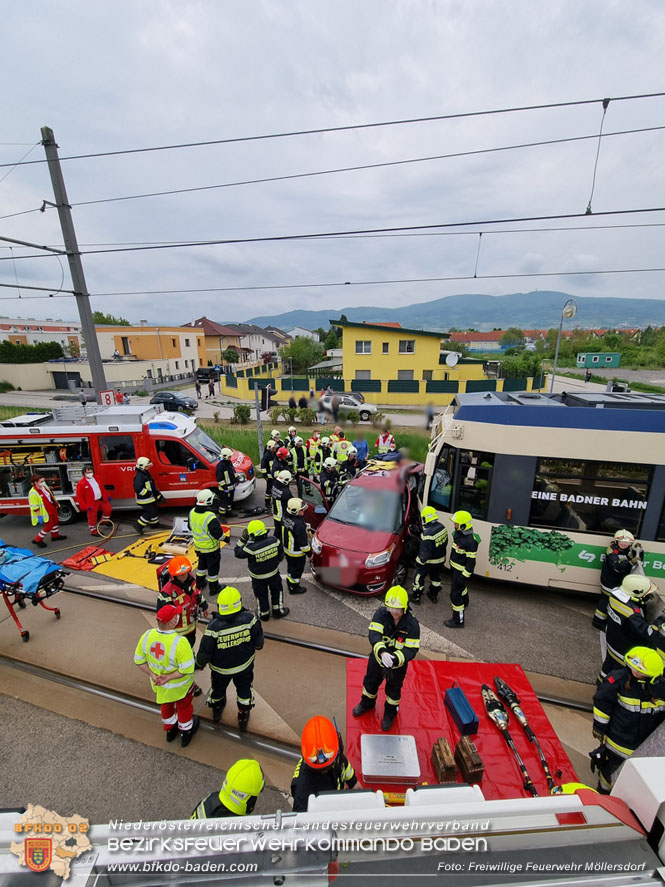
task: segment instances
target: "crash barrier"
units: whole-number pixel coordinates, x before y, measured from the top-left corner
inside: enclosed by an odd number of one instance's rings
[[[254,400],[254,387],[264,387],[268,384],[278,392],[272,398],[278,402],[286,402],[293,393],[298,398],[313,389],[317,400],[321,390],[330,387],[334,391],[357,391],[364,394],[368,402],[381,404],[410,405],[425,405],[430,403],[436,406],[449,405],[456,394],[477,392],[526,391],[539,391],[546,387],[544,375],[511,379],[387,380],[348,380],[336,378],[318,378],[294,377],[274,378],[266,374],[244,378],[240,373],[222,375],[220,382],[222,394],[243,399]]]

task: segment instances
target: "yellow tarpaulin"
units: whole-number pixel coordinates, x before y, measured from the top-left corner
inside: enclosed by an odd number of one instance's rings
[[[133,543],[107,561],[94,568],[93,572],[128,583],[134,583],[158,592],[158,584],[156,570],[160,563],[150,563],[149,556],[166,554],[161,547],[167,540],[171,534],[167,531],[140,538],[137,542]],[[186,553],[195,570],[197,562],[194,546],[190,545]]]

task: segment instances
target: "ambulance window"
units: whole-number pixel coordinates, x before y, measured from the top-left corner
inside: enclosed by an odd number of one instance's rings
[[[99,445],[102,462],[125,461],[134,461],[136,457],[133,435],[104,435],[99,437]]]
[[[187,448],[177,440],[170,439],[156,440],[156,446],[159,460],[162,464],[186,467],[191,461],[195,460],[194,454]]]

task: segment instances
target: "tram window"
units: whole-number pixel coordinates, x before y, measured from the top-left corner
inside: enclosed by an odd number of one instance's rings
[[[610,534],[623,527],[638,536],[647,504],[649,484],[649,467],[627,464],[576,460],[540,459],[536,473],[530,511],[530,526],[563,527],[579,532]]]
[[[459,455],[455,488],[455,510],[466,510],[474,517],[482,519],[486,518],[493,465],[495,454],[468,450],[460,450]]]
[[[132,435],[99,436],[99,445],[102,462],[117,461],[133,461],[136,457],[135,453],[134,440]]]
[[[454,468],[455,449],[444,445],[437,464],[430,489],[429,500],[430,505],[441,510],[450,511],[451,507],[452,483]]]

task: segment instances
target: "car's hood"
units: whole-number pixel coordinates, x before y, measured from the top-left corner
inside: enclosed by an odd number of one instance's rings
[[[393,535],[384,531],[373,531],[354,526],[339,523],[333,520],[325,519],[316,531],[318,539],[323,544],[350,551],[362,552],[366,555],[379,552],[389,547]]]

